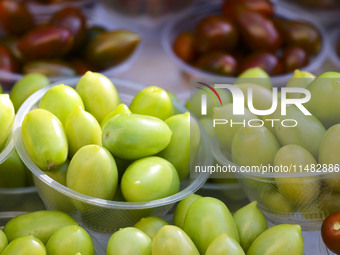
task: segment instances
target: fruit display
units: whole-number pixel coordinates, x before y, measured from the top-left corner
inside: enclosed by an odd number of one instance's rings
[[[108,78],[98,73],[87,72],[79,81],[75,88],[62,84],[54,86],[48,89],[39,102],[39,108],[31,111],[26,115],[22,123],[21,133],[24,146],[31,160],[43,171],[52,171],[61,166],[69,159],[70,160],[66,173],[66,186],[78,192],[101,199],[114,200],[119,181],[123,197],[129,202],[148,201],[159,199],[175,194],[179,191],[180,181],[188,177],[190,168],[190,120],[190,113],[174,114],[174,109],[170,97],[166,91],[158,87],[149,87],[142,90],[135,96],[130,105],[131,113],[118,114],[112,117],[112,113],[121,103],[120,97],[115,87]],[[128,161],[128,167],[120,170],[115,161]],[[100,124],[107,115],[111,116],[101,128]],[[196,130],[197,147],[199,143],[199,129],[197,125]],[[96,97],[101,98],[101,104],[96,104]],[[150,97],[156,99],[151,101]]]
[[[185,254],[196,255],[202,254],[211,255],[228,254],[243,255],[248,254],[252,255],[275,254],[286,255],[284,254],[304,255],[304,242],[301,232],[301,227],[298,225],[283,224],[268,228],[264,216],[256,206],[256,201],[240,209],[232,217],[226,205],[217,199],[210,197],[203,197],[193,194],[180,202],[177,206],[174,213],[174,226],[161,219],[156,217],[150,217],[141,219],[134,227],[123,228],[113,234],[108,241],[107,250],[107,254],[111,255],[117,254],[171,255]],[[145,233],[146,228],[148,233],[152,232],[152,235]],[[285,247],[290,247],[289,253]]]
[[[199,10],[193,14],[191,19],[183,20],[182,23],[187,22],[191,25],[186,25],[176,31],[174,26],[170,33],[174,33],[173,37],[166,38],[172,46],[171,50],[176,56],[181,67],[189,65],[193,68],[182,68],[185,70],[198,69],[204,72],[190,72],[196,77],[211,77],[208,75],[204,76],[205,72],[221,76],[235,77],[249,68],[259,67],[265,71],[271,76],[276,76],[290,73],[295,70],[307,67],[321,51],[324,43],[321,31],[311,23],[293,16],[277,13],[272,2],[267,0],[255,1],[245,1],[225,0],[222,6],[218,9],[213,9],[203,12]]]
[[[208,138],[204,132],[196,122],[188,111],[176,101],[172,101],[168,92],[156,86],[146,87],[137,84],[114,79],[110,80],[102,74],[89,71],[81,77],[63,84],[55,84],[43,88],[25,102],[25,106],[19,109],[14,127],[14,139],[18,144],[18,153],[33,174],[35,185],[45,204],[50,209],[66,211],[79,222],[88,226],[97,231],[109,233],[123,227],[130,226],[140,219],[151,215],[163,216],[172,208],[175,203],[198,189],[206,180],[207,174],[190,175],[190,165],[196,162],[208,163],[211,159]]]
[[[44,210],[21,214],[10,219],[5,224],[3,230],[0,230],[0,253],[5,255],[30,254],[42,255],[75,254],[93,255],[96,254],[105,254],[103,249],[97,241],[91,237],[87,231],[83,228],[73,219],[65,213],[60,211]]]
[[[133,32],[126,30],[120,30],[108,31],[103,27],[91,24],[81,10],[75,7],[67,7],[56,12],[48,21],[43,24],[36,24],[31,14],[24,3],[4,0],[0,4],[0,24],[5,34],[0,39],[0,70],[7,72],[16,74],[39,73],[54,77],[58,76],[63,77],[81,75],[89,70],[96,71],[104,71],[111,69],[127,60],[135,51],[141,39],[139,35]]]
[[[254,109],[267,109],[271,108],[274,96],[279,96],[279,102],[289,97],[290,93],[283,95],[286,91],[281,91],[281,95],[275,95],[275,91],[264,87],[263,79],[259,83],[254,77],[253,84],[243,83],[238,79],[235,86],[245,95],[252,87],[252,101],[245,96],[245,110],[243,115],[234,114],[233,102],[227,101],[221,106],[215,106],[211,97],[207,103],[211,113],[210,126],[213,126],[216,137],[214,147],[222,156],[224,166],[236,165],[234,173],[238,178],[250,200],[257,200],[260,208],[274,223],[297,222],[301,223],[303,218],[302,229],[315,229],[326,216],[340,208],[338,201],[339,168],[339,121],[338,104],[340,96],[338,87],[339,73],[333,72],[326,72],[314,78],[312,74],[296,71],[286,88],[299,87],[303,89],[299,94],[299,99],[304,97],[303,92],[312,96],[299,106],[282,104],[270,114],[254,114]],[[194,105],[196,93],[190,101],[190,106],[198,116],[202,116],[198,105]],[[297,93],[292,93],[294,99]],[[216,177],[223,177],[223,173]],[[275,121],[269,123],[269,119]],[[308,113],[301,111],[305,109]]]

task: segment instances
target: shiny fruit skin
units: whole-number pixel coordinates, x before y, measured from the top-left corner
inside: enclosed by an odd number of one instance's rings
[[[227,53],[219,51],[215,52],[210,52],[202,55],[195,61],[194,66],[205,71],[221,75],[232,76],[236,75],[238,71],[238,64],[235,58],[231,55]]]
[[[162,88],[155,86],[149,86],[138,93],[133,99],[129,107],[132,113],[153,116],[163,120],[167,119],[173,115],[174,109],[171,98],[167,92]]]
[[[168,225],[169,225],[166,221],[158,217],[150,216],[151,217],[147,217],[143,218],[137,222],[134,226],[134,227],[139,229],[148,235],[151,239],[152,240],[157,233],[163,226]]]
[[[88,71],[81,77],[76,86],[76,90],[82,99],[84,103],[86,111],[90,113],[101,123],[105,116],[111,112],[120,104],[121,100],[116,88],[112,82],[105,76],[99,73]]]
[[[100,126],[97,120],[89,113],[85,111],[79,106],[74,109],[74,111],[70,113],[66,119],[64,127],[68,139],[69,145],[69,156],[71,157],[82,147],[89,144],[93,144],[102,145],[102,131]]]
[[[165,122],[155,117],[136,114],[120,114],[108,120],[103,128],[102,137],[103,146],[107,148],[114,156],[123,159],[133,160],[153,155],[158,153],[167,147],[170,142],[172,134],[171,130]]]
[[[66,118],[78,107],[84,110],[84,104],[82,100],[76,90],[69,86],[63,84],[59,84],[51,88],[45,93],[41,99],[39,104],[39,108],[47,110],[54,114],[61,122],[65,126]]]
[[[196,200],[189,208],[184,221],[184,225],[183,230],[185,231],[195,244],[200,252],[200,253],[204,254],[210,243],[221,234],[225,233],[239,242],[239,236],[237,228],[231,214],[225,204],[219,200],[215,198],[209,197],[203,197]]]
[[[136,228],[130,227],[126,227],[128,228],[123,228],[114,233],[110,238],[108,242],[107,249],[107,255],[117,255],[121,254],[128,255],[151,255],[152,251],[152,242],[150,238],[146,234],[140,230]]]
[[[18,44],[18,48],[25,59],[29,60],[48,59],[60,57],[68,53],[73,45],[73,38],[71,32],[67,29],[63,27],[59,26],[51,25],[47,25],[34,28],[22,37]]]
[[[238,40],[238,33],[235,26],[231,21],[226,18],[222,16],[209,16],[202,19],[196,26],[194,35],[195,37],[195,46],[196,50],[200,53],[206,53],[215,50],[225,50],[227,51],[232,50],[236,47]]]
[[[240,237],[240,244],[245,252],[246,252],[255,239],[267,229],[267,223],[265,218],[261,211],[257,207],[257,202],[255,201],[238,210],[234,213],[233,217],[239,233]]]
[[[172,134],[171,140],[168,146],[162,151],[158,155],[163,158],[167,160],[173,164],[177,171],[181,180],[185,179],[189,175],[190,171],[190,154],[191,150],[198,150],[195,148],[193,148],[193,140],[197,140],[194,144],[199,144],[200,137],[199,133],[200,131],[195,119],[191,118],[189,112],[185,112],[187,113],[175,115],[169,118],[165,121],[171,130]],[[196,126],[197,137],[191,133]]]
[[[101,128],[103,128],[107,121],[113,117],[120,114],[131,114],[131,112],[129,108],[126,104],[120,103],[113,111],[106,115],[104,119],[102,120],[101,124]]]
[[[66,180],[67,187],[83,194],[98,198],[109,200],[113,199],[116,192],[118,181],[118,170],[114,159],[108,150],[98,145],[90,144],[92,145],[86,145],[79,149],[74,155],[71,160],[67,171]]]
[[[6,223],[4,230],[9,242],[15,239],[23,236],[32,235],[41,240],[45,244],[54,232],[64,226],[69,225],[79,225],[72,217],[65,213],[60,211],[48,210],[43,210],[39,211],[31,212],[17,216]]]
[[[34,109],[26,115],[22,123],[21,132],[23,144],[29,156],[36,165],[44,171],[52,169],[55,166],[61,165],[66,161],[68,153],[68,141],[62,124],[57,117],[48,111],[43,109]]]
[[[49,80],[45,75],[38,73],[31,73],[33,74],[28,74],[15,83],[10,92],[10,98],[13,103],[14,107],[17,112],[19,108],[24,101],[32,94],[38,90],[50,84]]]
[[[26,8],[25,4],[18,2],[10,0],[4,0],[0,2],[0,25],[8,34],[20,36],[21,35],[32,28],[33,28],[34,24],[33,17]]]
[[[134,51],[140,42],[141,39],[139,35],[130,31],[124,30],[117,30],[115,31],[105,32],[100,34],[92,40],[89,44],[86,49],[86,60],[92,65],[100,70],[103,70],[114,66],[122,62],[128,58]]]
[[[20,72],[20,64],[18,60],[16,58],[6,46],[0,45],[0,70],[9,72],[16,73]]]
[[[301,234],[301,226],[297,225],[281,224],[270,228],[261,234],[251,245],[246,255],[284,255],[288,254],[293,255],[304,255],[304,242],[303,238]]]
[[[35,237],[31,235],[27,235],[29,236],[20,237],[14,240],[10,243],[7,246],[1,254],[6,255],[32,255],[30,254],[39,255],[47,255],[46,250],[43,244],[40,240]]]
[[[153,156],[151,157],[147,157],[134,161],[124,172],[121,182],[121,188],[124,198],[129,202],[139,202],[156,200],[176,194],[179,190],[180,186],[180,181],[176,170],[172,164],[163,158]]]
[[[303,48],[295,47],[288,47],[284,49],[283,54],[283,63],[285,70],[286,73],[291,72],[295,70],[295,69],[299,69],[307,65],[309,61],[309,57],[305,50]]]
[[[236,255],[245,255],[245,254],[242,248],[239,243],[225,233],[223,233],[220,235],[215,239],[211,242],[206,251],[205,255],[223,255],[227,254]]]
[[[168,225],[163,227],[159,230],[154,238],[152,248],[152,254],[155,255],[198,255],[200,254],[197,249],[195,245],[188,235],[181,229],[175,226]]]
[[[62,227],[55,232],[53,234],[48,241],[46,245],[47,254],[52,255],[95,255],[95,251],[94,246],[92,240],[90,236],[86,231],[86,230],[81,227],[77,225],[70,225]]]
[[[176,55],[181,59],[186,62],[192,62],[196,59],[197,55],[197,53],[195,47],[195,40],[194,35],[190,32],[184,32],[178,35],[173,43],[173,49]]]
[[[324,221],[321,228],[321,232],[322,238],[327,247],[333,252],[339,255],[340,251],[340,211],[337,211],[328,216]]]
[[[62,9],[54,14],[50,20],[50,24],[67,28],[72,34],[74,39],[73,40],[73,47],[71,48],[75,49],[82,44],[83,40],[85,39],[86,33],[86,19],[84,15],[80,9],[73,7],[67,7],[63,9]]]
[[[182,229],[183,229],[184,225],[185,218],[188,210],[193,203],[198,199],[202,197],[201,196],[196,194],[193,194],[184,199],[179,202],[175,210],[173,218],[173,224]]]
[[[274,51],[280,48],[281,44],[281,37],[279,32],[274,25],[272,21],[268,18],[258,13],[244,10],[238,13],[237,20],[241,34],[247,47],[252,50],[261,50]]]
[[[283,66],[281,61],[277,56],[272,53],[268,52],[256,52],[252,54],[245,58],[242,64],[241,69],[242,72],[250,68],[258,67],[262,69],[270,75],[278,75],[283,73]]]

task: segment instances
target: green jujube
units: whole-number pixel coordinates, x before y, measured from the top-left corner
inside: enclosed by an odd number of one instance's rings
[[[102,137],[103,146],[109,150],[113,155],[122,159],[134,160],[156,154],[166,148],[170,142],[172,134],[171,130],[165,122],[155,117],[136,114],[122,114],[114,117],[107,121],[103,128]]]
[[[60,211],[46,210],[41,210],[43,211],[38,211],[26,213],[18,216],[12,219],[5,225],[4,230],[9,242],[10,242],[19,237],[30,235],[32,235],[41,240],[45,244],[54,232],[64,226],[69,225],[79,225],[72,217],[65,213]]]
[[[195,245],[188,235],[181,229],[175,226],[168,225],[161,228],[157,233],[153,240],[152,249],[152,255],[198,255],[200,254]]]
[[[107,121],[113,117],[120,114],[130,114],[131,112],[127,105],[122,103],[123,104],[120,104],[111,112],[107,115],[105,117],[102,121],[101,124],[101,128],[103,128]]]
[[[165,158],[174,165],[178,173],[181,180],[185,178],[189,175],[190,171],[190,154],[191,150],[197,150],[197,148],[191,148],[191,144],[190,139],[194,139],[199,140],[194,144],[199,144],[200,137],[199,133],[200,131],[198,125],[190,122],[197,122],[192,118],[190,121],[190,112],[185,112],[187,113],[175,115],[167,119],[165,122],[168,125],[172,132],[172,136],[169,144],[164,150],[159,153],[159,156]],[[197,130],[195,135],[191,135],[190,128],[194,126],[197,126]]]
[[[244,251],[243,250],[239,243],[225,233],[223,233],[211,242],[206,251],[205,255],[245,255]]]
[[[177,206],[174,213],[173,220],[174,225],[179,226],[177,227],[182,228],[184,227],[184,223],[187,212],[190,207],[197,199],[201,198],[201,196],[196,194],[193,194],[180,201]]]
[[[49,170],[55,166],[61,165],[66,161],[68,153],[68,141],[62,124],[57,117],[48,111],[43,109],[34,109],[26,115],[22,123],[21,132],[23,144],[29,156],[36,165],[43,170]]]
[[[74,255],[78,254],[83,255],[94,255],[95,253],[94,246],[92,240],[90,236],[82,227],[75,225],[71,225],[62,227],[58,230],[51,236],[46,245],[47,255]]]
[[[111,112],[120,104],[121,100],[119,95],[113,83],[105,76],[99,73],[88,71],[80,79],[77,84],[76,89],[83,101],[85,106],[85,110],[90,113],[96,118],[99,123],[101,123],[105,116]]]
[[[301,226],[297,225],[281,224],[268,229],[259,236],[251,245],[246,254],[249,255],[288,255],[304,255],[304,242],[303,238],[301,234]]]
[[[235,212],[233,216],[235,223],[237,227],[240,238],[240,244],[245,252],[250,246],[255,239],[267,229],[267,223],[265,218],[261,211],[257,207],[257,201],[255,201],[241,208]]]
[[[116,191],[118,183],[118,170],[114,159],[108,150],[98,145],[86,145],[77,151],[71,160],[67,171],[66,180],[67,187],[83,194],[103,199],[112,200]]]
[[[204,254],[211,242],[221,234],[225,233],[238,242],[239,242],[239,236],[237,228],[232,216],[229,210],[225,204],[221,201],[215,198],[209,197],[203,197],[196,200],[189,208],[184,221],[184,225],[183,229],[193,241],[197,247],[201,254]]]
[[[61,122],[64,126],[68,115],[73,112],[75,108],[80,107],[84,110],[84,105],[82,100],[79,95],[72,87],[62,84],[51,87],[45,94],[41,99],[39,104],[39,108],[47,110],[54,114]]]
[[[49,79],[45,75],[38,73],[32,73],[25,75],[25,76],[15,83],[10,92],[10,97],[13,103],[16,112],[18,110],[24,101],[31,95],[35,92],[42,88],[47,86],[50,84]]]
[[[159,87],[154,86],[150,86],[140,91],[133,99],[130,105],[130,109],[133,113],[152,116],[165,120],[173,115],[174,109],[171,98],[167,92],[163,89]]]
[[[168,225],[169,225],[166,221],[158,217],[150,216],[151,217],[147,217],[143,218],[137,222],[134,226],[134,227],[139,229],[145,233],[152,239],[153,239],[156,234],[163,226]]]
[[[65,125],[65,131],[68,139],[69,149],[69,154],[71,158],[81,147],[89,144],[93,144],[102,145],[102,131],[100,126],[97,120],[89,113],[84,111],[81,107],[77,106],[74,111],[70,113],[66,120]]]
[[[2,255],[47,255],[46,250],[42,242],[38,239],[31,235],[28,236],[20,237],[14,240],[10,243],[9,244],[1,254]]]
[[[107,255],[152,255],[152,242],[148,235],[136,228],[131,227],[127,227],[119,230],[112,235],[109,240],[107,247]]]

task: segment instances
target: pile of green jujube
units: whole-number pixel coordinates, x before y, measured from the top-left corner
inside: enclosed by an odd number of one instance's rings
[[[286,167],[287,171],[279,171],[280,177],[275,178],[261,177],[250,179],[245,178],[241,179],[248,192],[260,202],[262,208],[270,209],[272,213],[292,213],[299,212],[307,219],[316,218],[321,219],[331,213],[340,209],[340,77],[340,73],[332,72],[327,72],[315,77],[312,73],[296,70],[287,84],[287,87],[297,87],[307,89],[311,94],[311,99],[302,105],[313,115],[306,115],[295,105],[287,105],[286,115],[281,115],[280,100],[277,109],[273,114],[265,116],[258,116],[254,114],[245,106],[245,115],[234,115],[231,95],[226,90],[217,89],[224,106],[215,107],[212,99],[208,98],[210,106],[206,117],[200,119],[212,136],[216,135],[225,156],[228,160],[239,166],[263,166]],[[259,69],[249,69],[236,80],[235,86],[241,89],[247,103],[247,89],[252,87],[253,103],[254,108],[260,110],[270,109],[272,105],[272,86],[268,75]],[[229,125],[231,120],[235,123],[252,120],[254,125],[258,125],[255,120],[264,121],[264,126],[256,127],[237,125]],[[196,94],[190,100],[192,113],[200,117],[200,111],[195,102],[199,100],[201,94]],[[286,119],[292,119],[297,121],[297,125],[293,127],[283,127],[280,123]],[[212,119],[227,119],[229,123],[225,125],[213,125]],[[300,93],[287,93],[287,99],[305,97]],[[264,119],[276,119],[275,125]],[[301,173],[306,176],[295,177],[291,175]],[[250,177],[246,173],[244,177]]]
[[[175,210],[172,225],[160,218],[151,216],[143,218],[132,227],[123,228],[111,235],[106,248],[106,255],[218,255],[230,254],[235,255],[262,255],[266,254],[285,255],[304,255],[304,242],[299,225],[284,224],[268,228],[265,217],[257,207],[257,201],[253,202],[240,209],[232,216],[226,205],[218,199],[210,197],[204,197],[194,194],[179,202]],[[0,230],[0,255],[94,255],[95,251],[92,239],[89,235],[73,218],[61,211],[48,211],[44,210],[20,215],[10,220],[5,226],[3,231]]]
[[[39,168],[56,181],[80,193],[94,197],[114,201],[119,182],[122,195],[126,201],[131,202],[149,201],[167,197],[179,192],[180,186],[180,181],[188,177],[190,170],[190,156],[197,150],[200,140],[200,132],[198,124],[191,118],[189,112],[177,114],[170,96],[164,89],[154,86],[148,87],[140,91],[133,99],[129,107],[123,103],[114,85],[108,78],[101,74],[92,72],[88,72],[79,79],[74,89],[69,86],[61,84],[51,87],[42,97],[37,108],[32,110],[24,117],[21,128],[22,141],[29,157]],[[190,130],[192,134],[190,143]]]
[[[268,229],[265,217],[257,207],[257,202],[255,201],[240,209],[232,216],[226,205],[221,201],[215,198],[209,197],[204,197],[194,194],[179,202],[174,213],[173,222],[174,225],[170,225],[162,219],[155,217],[151,217],[143,218],[132,227],[123,228],[113,234],[109,240],[107,247],[107,255],[201,255],[224,255],[228,254],[233,255],[263,255],[267,254],[284,255],[304,255],[304,242],[299,225],[290,225],[288,224],[278,225]]]
[[[95,255],[95,250],[93,242],[87,231],[81,227],[79,225],[72,217],[62,211],[42,210],[23,214],[15,217],[8,221],[4,227],[3,232],[0,228],[0,254],[3,255],[83,255]]]

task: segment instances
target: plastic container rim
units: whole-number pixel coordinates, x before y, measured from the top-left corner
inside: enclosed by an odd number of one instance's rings
[[[97,198],[82,194],[64,186],[54,180],[37,167],[29,157],[23,145],[21,138],[21,124],[25,116],[31,109],[41,98],[46,92],[51,87],[62,83],[68,85],[77,83],[80,78],[74,78],[54,83],[41,89],[30,96],[23,104],[20,108],[15,118],[12,131],[16,149],[20,157],[34,175],[36,177],[50,187],[59,192],[67,196],[84,202],[90,204],[102,207],[114,209],[145,209],[169,205],[181,200],[198,190],[205,182],[209,175],[205,173],[200,173],[194,181],[187,187],[175,194],[171,196],[164,198],[146,202],[126,202],[106,200]],[[132,82],[114,78],[109,79],[115,84],[120,84],[124,86],[140,90],[146,87],[145,86]],[[188,111],[178,103],[174,101],[174,106],[182,111]],[[202,135],[203,140],[202,143],[210,144],[207,135]]]

